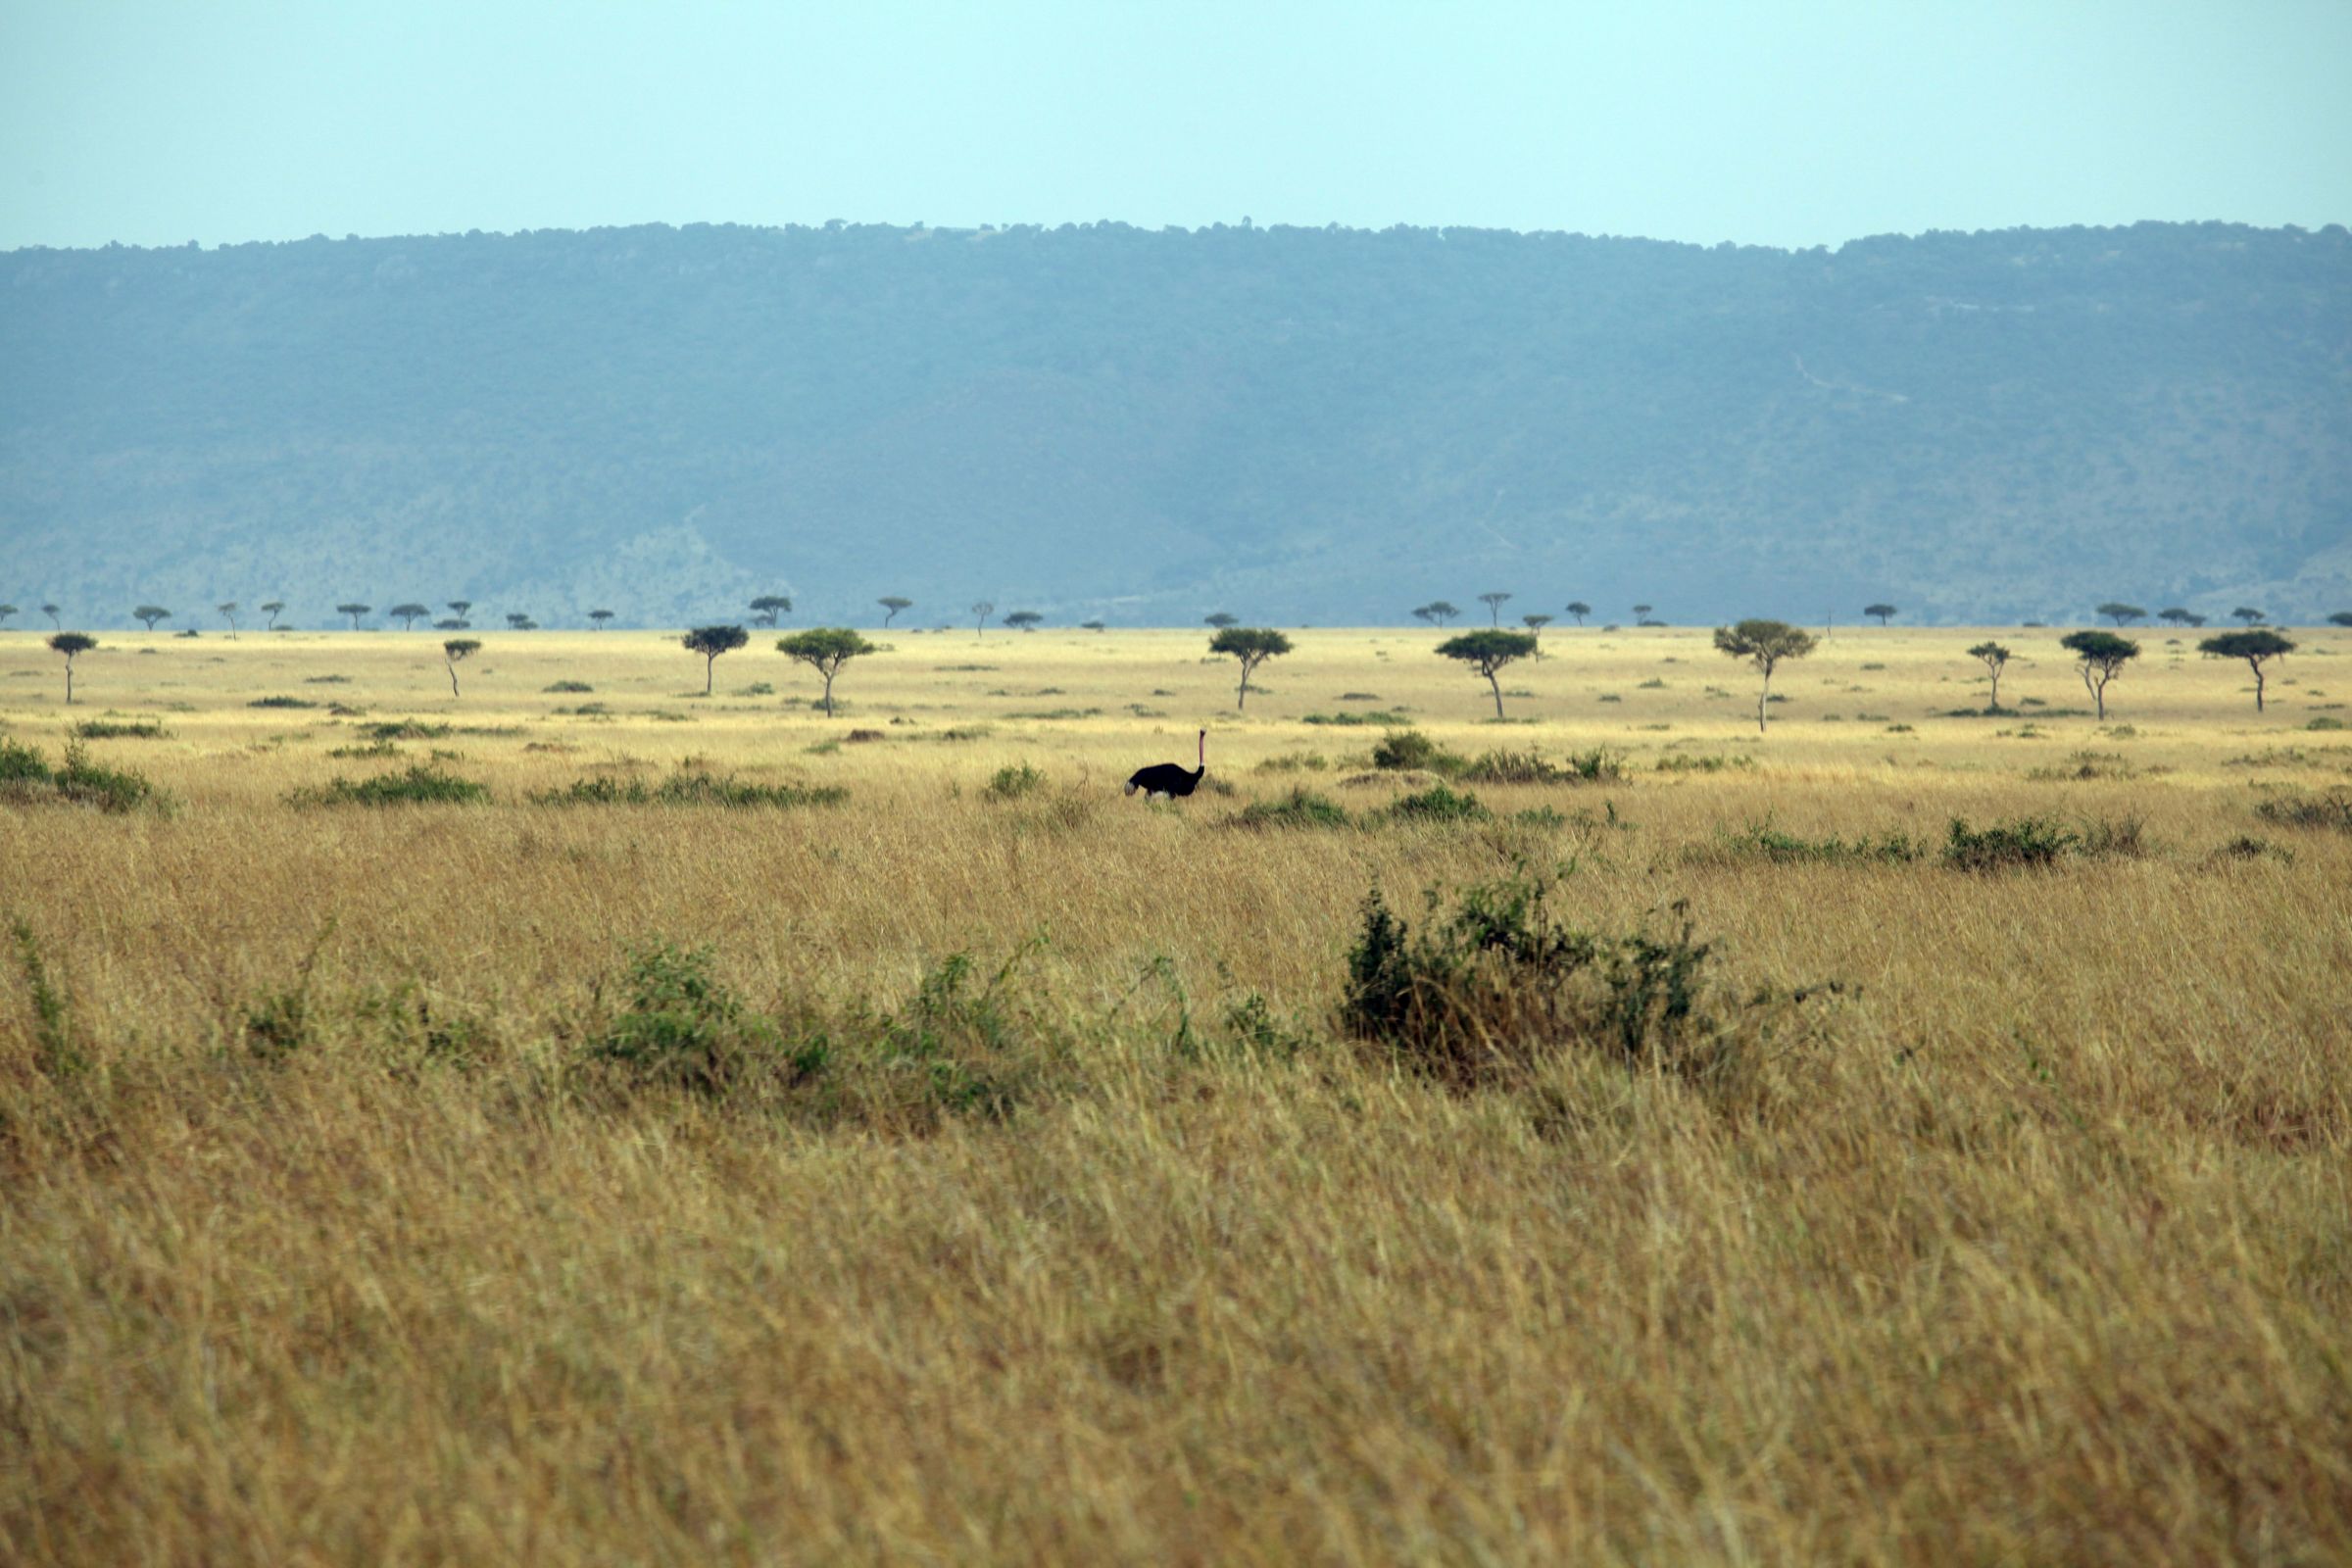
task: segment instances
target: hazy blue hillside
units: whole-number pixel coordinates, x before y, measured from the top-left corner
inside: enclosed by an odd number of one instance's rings
[[[564,624],[598,604],[649,624],[736,613],[759,591],[793,593],[799,619],[869,619],[876,595],[906,594],[926,625],[982,597],[1062,620],[1189,621],[1213,609],[1282,623],[1397,620],[1424,599],[1511,590],[1513,612],[1583,599],[1621,618],[1638,599],[1672,620],[1841,612],[1884,597],[1915,618],[2076,618],[2104,598],[2302,617],[2352,606],[2352,235],[2203,225],[1940,234],[1802,252],[1451,229],[1148,231],[1106,224],[1047,230],[652,228],[0,255],[0,600],[63,605],[69,623],[120,625],[140,601],[194,613],[221,600],[286,599],[298,624],[331,621],[335,602],[467,599]]]

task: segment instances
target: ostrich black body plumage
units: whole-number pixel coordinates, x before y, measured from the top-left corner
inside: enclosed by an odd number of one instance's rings
[[[1148,797],[1160,796],[1175,798],[1190,797],[1205,773],[1205,728],[1199,732],[1199,765],[1190,771],[1173,762],[1152,764],[1137,770],[1126,783],[1124,793],[1130,795],[1142,790]]]

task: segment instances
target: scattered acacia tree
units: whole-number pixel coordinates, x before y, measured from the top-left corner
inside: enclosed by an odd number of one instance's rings
[[[1495,627],[1499,627],[1499,609],[1514,596],[1508,592],[1495,591],[1478,595],[1479,600],[1489,606],[1491,613],[1491,624]]]
[[[2352,628],[2352,611],[2331,612],[2327,618],[2329,623],[2341,627]],[[44,612],[52,611],[52,607],[44,606]]]
[[[172,613],[170,610],[152,605],[144,605],[134,609],[133,615],[144,622],[151,633],[159,620],[172,617]]]
[[[1218,629],[1209,646],[1211,654],[1234,656],[1240,663],[1241,675],[1237,701],[1237,711],[1245,709],[1251,673],[1265,660],[1292,652],[1293,645],[1284,633],[1276,629],[1229,626]]]
[[[470,611],[473,607],[473,602],[462,600],[446,602],[445,608],[452,612],[453,616],[461,621],[468,621]]]
[[[73,702],[74,660],[79,655],[95,649],[98,645],[96,638],[80,632],[59,632],[48,639],[48,646],[64,658],[66,664],[66,703],[70,706]]]
[[[62,630],[62,622],[60,618],[60,607],[52,603],[45,603],[40,607],[41,612],[52,619],[53,629]],[[2352,621],[2347,621],[2346,624],[2352,624]]]
[[[1042,621],[1043,617],[1039,612],[1024,610],[1007,613],[1003,617],[1004,625],[1026,632],[1033,632],[1036,626]]]
[[[2157,612],[2157,617],[2176,626],[2187,625],[2200,619],[2193,612],[2182,607],[2168,607]]]
[[[507,613],[505,617],[512,630],[520,631],[536,629],[536,621],[526,612],[515,612]]]
[[[982,600],[974,603],[969,609],[976,618],[976,639],[984,636],[986,620],[995,612],[995,605],[990,601]]]
[[[588,618],[592,621],[592,629],[602,631],[608,622],[614,618],[614,612],[602,608],[590,610]]]
[[[1459,609],[1449,602],[1442,600],[1433,600],[1426,608],[1432,620],[1442,626],[1448,623],[1460,613]]]
[[[1986,711],[1997,713],[2000,710],[1998,700],[1998,683],[2012,653],[1997,642],[1987,641],[1969,648],[1967,653],[1985,664],[1991,681],[1991,695]]]
[[[2209,657],[2245,660],[2255,677],[2258,713],[2264,710],[2266,677],[2263,665],[2270,659],[2283,657],[2294,650],[2296,643],[2278,632],[2264,627],[2224,633],[2199,642],[2200,652]]]
[[[277,617],[285,610],[285,603],[273,600],[260,604],[259,609],[269,616],[266,629],[272,630],[277,629]]]
[[[366,604],[354,602],[336,606],[337,612],[351,617],[354,631],[360,629],[360,617],[371,612],[372,607]]]
[[[1106,623],[1099,618],[1085,621],[1080,624],[1082,629],[1098,632],[1106,631]]]
[[[446,640],[443,645],[446,662],[452,685],[453,697],[461,696],[457,666],[481,649],[482,643],[473,639],[458,638]]]
[[[1880,603],[1865,606],[1863,613],[1879,618],[1883,627],[1886,625],[1894,614],[1898,612],[1897,608],[1889,604]]]
[[[1492,629],[1460,634],[1440,645],[1436,651],[1439,656],[1455,660],[1471,666],[1490,683],[1498,720],[1504,716],[1501,695],[1496,675],[1501,668],[1520,659],[1532,657],[1538,650],[1537,638],[1533,634]]]
[[[458,631],[469,629],[470,622],[454,616],[440,619],[433,622],[433,629],[445,631]]]
[[[1523,623],[1528,629],[1530,634],[1539,640],[1539,651],[1536,657],[1541,658],[1540,649],[1540,640],[1542,628],[1550,623],[1554,617],[1544,613],[1525,613],[1521,618]]]
[[[2232,609],[2230,613],[2248,625],[2253,625],[2261,622],[2266,618],[2264,611],[2250,607],[2241,606]]]
[[[237,630],[236,614],[239,608],[237,601],[230,601],[216,605],[217,612],[221,614],[228,625],[232,639],[235,635]]]
[[[2142,608],[2122,602],[2108,602],[2097,607],[2097,613],[2111,618],[2119,627],[2140,618],[2145,618],[2147,612]]]
[[[789,596],[763,595],[750,602],[750,608],[755,611],[757,623],[764,627],[775,627],[781,613],[790,612],[793,608],[793,601]]]
[[[739,625],[726,624],[701,627],[688,631],[682,638],[683,647],[706,658],[706,696],[710,696],[714,662],[717,657],[745,647],[749,639],[747,630]]]
[[[794,661],[808,664],[821,676],[824,682],[823,705],[829,718],[833,713],[831,695],[834,679],[842,666],[853,658],[881,651],[855,630],[843,628],[815,628],[778,640],[776,648]]]
[[[1574,617],[1578,625],[1582,626],[1592,611],[1590,605],[1580,601],[1574,601],[1565,606],[1566,611]]]
[[[891,595],[882,597],[877,601],[886,611],[885,628],[888,628],[898,612],[912,608],[914,602],[903,596]]]
[[[1203,623],[1219,631],[1240,625],[1239,617],[1228,612],[1220,611],[1203,617]]]
[[[2086,630],[2069,634],[2060,640],[2062,646],[2077,656],[2079,669],[2087,690],[2093,697],[2098,718],[2104,720],[2104,689],[2129,662],[2139,655],[2139,643],[2105,631]]]
[[[411,602],[392,607],[386,613],[402,618],[404,631],[413,629],[416,619],[429,615],[429,608],[423,604]]]
[[[0,623],[4,623],[9,618],[19,613],[19,607],[13,604],[0,604]]]
[[[1811,634],[1778,619],[1750,618],[1715,630],[1713,640],[1719,652],[1748,662],[1762,676],[1758,708],[1759,732],[1765,732],[1772,675],[1779,662],[1804,658],[1814,650],[1817,641]]]
[[[1639,604],[1632,607],[1638,624],[1644,622],[1650,616],[1653,607],[1646,604]]]

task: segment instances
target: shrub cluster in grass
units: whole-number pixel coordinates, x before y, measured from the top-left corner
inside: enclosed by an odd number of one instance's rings
[[[1695,772],[1713,773],[1735,769],[1752,769],[1756,763],[1751,757],[1735,755],[1707,755],[1701,756],[1671,754],[1659,758],[1654,765],[1655,771],[1671,773]]]
[[[846,787],[760,783],[690,768],[680,769],[653,786],[638,778],[619,780],[604,775],[576,780],[564,787],[535,792],[529,798],[532,804],[542,806],[711,806],[727,808],[792,808],[838,805],[849,798]]]
[[[1718,827],[1712,843],[1692,847],[1688,858],[1698,861],[1719,863],[1753,860],[1779,864],[1829,864],[1908,863],[1924,858],[1928,848],[1897,830],[1875,837],[1865,834],[1849,840],[1834,835],[1811,839],[1781,829],[1769,821],[1748,823],[1735,833]]]
[[[2136,776],[2138,770],[2119,753],[2078,750],[2064,763],[2033,768],[2026,776],[2034,781],[2085,781],[2105,779],[2127,779]]]
[[[445,722],[429,722],[411,719],[374,722],[360,726],[359,733],[373,741],[410,741],[444,738],[454,733],[453,725]]]
[[[2060,858],[2082,843],[2081,836],[2046,818],[2028,817],[1976,829],[1959,817],[1951,821],[1943,857],[1944,864],[1956,869],[1978,871],[2025,868],[2045,868],[2055,865]]]
[[[1460,767],[1457,774],[1466,781],[1494,784],[1531,784],[1551,785],[1617,781],[1624,777],[1623,759],[1603,747],[1568,755],[1562,762],[1553,762],[1533,750],[1518,752],[1492,750]]]
[[[0,804],[32,804],[52,802],[88,806],[110,812],[126,812],[143,806],[167,807],[170,800],[140,773],[92,762],[79,739],[67,743],[62,763],[53,768],[35,748],[0,738]]]
[[[75,738],[84,740],[103,739],[167,739],[170,733],[159,720],[149,719],[120,720],[100,718],[81,721],[74,726],[72,732]]]
[[[1390,730],[1372,749],[1371,760],[1374,768],[1392,771],[1415,770],[1433,772],[1450,776],[1466,765],[1466,760],[1443,747],[1419,730],[1409,727]]]
[[[2265,820],[2278,825],[2310,829],[2330,829],[2341,832],[2352,832],[2352,791],[2337,789],[2316,796],[2285,794],[2263,800],[2256,805],[2256,813]]]
[[[1393,820],[1415,823],[1440,823],[1484,820],[1491,816],[1490,810],[1469,792],[1455,790],[1441,782],[1425,790],[1399,798],[1388,808],[1387,813]]]
[[[441,770],[433,763],[417,763],[402,772],[383,774],[363,780],[337,778],[323,786],[300,788],[287,795],[288,804],[302,807],[351,806],[381,807],[416,804],[478,804],[490,799],[487,786]]]
[[[956,1114],[1003,1120],[1070,1057],[1065,1039],[1027,1006],[1012,980],[1026,946],[983,983],[969,955],[955,954],[926,970],[911,996],[894,1010],[878,1010],[863,1002],[829,1017],[805,1008],[779,1018],[753,1008],[717,977],[710,949],[658,944],[627,951],[618,984],[619,1004],[594,1030],[576,1056],[583,1086],[620,1092],[678,1090],[825,1125],[854,1124],[919,1131]]]
[[[1045,772],[1024,761],[1000,767],[982,793],[989,799],[1002,801],[1016,799],[1033,792],[1044,785],[1046,778]]]
[[[319,704],[313,701],[287,696],[267,696],[250,701],[247,706],[253,709],[307,710],[318,708]]]
[[[1336,829],[1351,826],[1353,820],[1344,808],[1320,794],[1301,787],[1295,787],[1286,795],[1270,801],[1253,801],[1231,820],[1237,826],[1254,829],[1281,829],[1288,828]]]
[[[1399,710],[1369,710],[1361,712],[1310,713],[1304,716],[1302,722],[1312,725],[1343,727],[1388,727],[1410,723],[1408,715]],[[1342,697],[1343,701],[1359,700],[1351,697]]]
[[[400,748],[389,740],[374,740],[362,745],[348,745],[331,749],[327,754],[332,760],[385,760],[403,755]]]
[[[1762,994],[1745,1004],[1731,1001],[1708,983],[1705,968],[1713,953],[1685,919],[1667,932],[1592,933],[1564,924],[1548,907],[1554,885],[1524,872],[1467,889],[1447,907],[1432,893],[1427,917],[1413,929],[1375,893],[1366,901],[1348,959],[1341,1017],[1345,1029],[1412,1069],[1461,1088],[1524,1082],[1545,1059],[1579,1052],[1723,1087],[1749,1074],[1765,1018],[1788,999]]]
[[[591,694],[594,689],[591,684],[571,679],[557,680],[542,689],[545,694]]]
[[[1292,773],[1303,770],[1319,772],[1327,770],[1330,765],[1329,760],[1319,753],[1284,754],[1262,760],[1255,764],[1252,771],[1263,772]]]

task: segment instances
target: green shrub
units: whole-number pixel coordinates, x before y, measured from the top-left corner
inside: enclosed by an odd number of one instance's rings
[[[628,951],[621,982],[625,1002],[608,1027],[584,1048],[586,1059],[614,1068],[630,1080],[719,1094],[734,1085],[754,1061],[776,1054],[779,1036],[770,1021],[745,1008],[711,971],[713,954],[710,948],[683,949],[664,943]],[[813,1071],[822,1065],[821,1055],[807,1064]]]
[[[1366,710],[1362,712],[1309,713],[1301,720],[1307,724],[1340,727],[1386,727],[1409,724],[1409,716],[1401,710]],[[1342,701],[1358,700],[1352,697],[1342,697]]]
[[[382,741],[411,741],[445,738],[454,733],[452,724],[444,722],[428,722],[412,719],[372,722],[360,727],[360,733],[371,740]]]
[[[542,689],[546,694],[591,694],[594,689],[591,684],[575,680],[566,679],[555,681]]]
[[[1446,750],[1416,728],[1392,729],[1372,750],[1371,759],[1373,767],[1384,770],[1423,770],[1451,775],[1466,765],[1462,758]]]
[[[1459,776],[1469,782],[1499,784],[1559,784],[1613,781],[1623,778],[1623,760],[1602,747],[1589,752],[1569,755],[1562,763],[1555,763],[1534,752],[1489,751],[1460,769]]]
[[[607,775],[576,780],[566,787],[532,793],[530,803],[541,806],[712,806],[726,808],[792,808],[838,805],[849,797],[846,787],[758,783],[696,769],[681,769],[655,786],[635,777],[621,782]]]
[[[2339,731],[2346,728],[2345,721],[2331,716],[2323,714],[2309,719],[2304,727],[2308,731]]]
[[[68,742],[61,764],[52,768],[34,748],[0,739],[0,799],[31,804],[52,801],[94,807],[111,813],[123,813],[143,806],[168,807],[169,799],[144,776],[132,770],[111,767],[90,761],[81,740]]]
[[[2054,865],[2062,855],[2082,844],[2079,836],[2044,818],[2028,817],[2005,823],[1997,823],[1980,830],[1971,828],[1963,818],[1953,818],[1943,856],[1945,865],[1967,871],[1986,871],[2018,868],[2046,868]]]
[[[1491,816],[1490,810],[1469,792],[1456,792],[1442,782],[1426,790],[1399,798],[1387,810],[1395,820],[1423,823],[1437,823],[1485,820]]]
[[[1695,940],[1689,921],[1662,937],[1644,929],[1614,937],[1580,931],[1558,921],[1547,906],[1551,884],[1523,873],[1463,891],[1449,909],[1432,893],[1429,916],[1416,933],[1374,893],[1363,906],[1357,940],[1348,955],[1341,1016],[1344,1028],[1411,1069],[1462,1088],[1519,1079],[1546,1056],[1568,1052],[1593,1051],[1632,1067],[1652,1067],[1690,1079],[1718,1079],[1740,1069],[1744,1052],[1710,996],[1703,973],[1712,946]]]
[[[2352,832],[2352,792],[2336,789],[2316,797],[2291,794],[2262,800],[2255,808],[2257,814],[2265,820],[2278,825],[2311,829],[2330,829],[2341,832]]]
[[[984,795],[991,800],[1012,800],[1031,793],[1043,786],[1047,777],[1043,771],[1025,761],[1001,767],[985,788]]]
[[[1772,863],[1864,864],[1869,863],[1907,863],[1923,858],[1927,848],[1896,830],[1875,838],[1865,834],[1848,841],[1834,835],[1810,839],[1780,829],[1769,821],[1748,823],[1736,834],[1718,828],[1714,842],[1695,851],[1694,858],[1726,860],[1760,860]]]
[[[1733,769],[1752,769],[1755,765],[1752,757],[1724,755],[1692,756],[1674,754],[1660,757],[1655,764],[1655,770],[1661,772],[1699,772],[1712,773]]]
[[[416,804],[474,804],[488,801],[489,793],[486,785],[444,772],[431,763],[418,763],[402,772],[383,774],[364,780],[335,779],[323,787],[297,789],[287,797],[289,804],[306,807],[349,805],[378,807]]]
[[[1276,800],[1252,802],[1232,820],[1239,826],[1256,829],[1298,828],[1335,829],[1349,826],[1351,820],[1344,808],[1319,794],[1301,787],[1294,787],[1287,795]]]
[[[167,739],[170,733],[158,719],[126,720],[91,719],[75,724],[72,732],[75,738],[86,740],[99,739]]]
[[[247,706],[254,709],[309,710],[318,708],[318,704],[313,701],[285,696],[269,696],[250,701]]]

